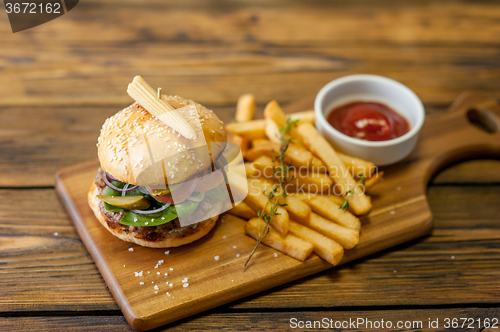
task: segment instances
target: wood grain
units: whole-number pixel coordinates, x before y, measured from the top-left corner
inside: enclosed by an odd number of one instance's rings
[[[152,290],[137,285],[138,281],[132,278],[132,271],[147,270],[143,256],[153,266],[155,262],[165,258],[161,250],[139,248],[143,253],[124,260],[127,244],[114,238],[108,233],[104,233],[89,208],[86,197],[98,164],[89,162],[63,169],[56,177],[56,188],[78,231],[128,321],[136,329],[147,330],[285,283],[330,268],[316,256],[300,263],[283,255],[277,259],[265,259],[273,249],[263,247],[257,254],[260,263],[245,270],[241,270],[241,259],[224,260],[224,273],[216,273],[212,258],[226,252],[226,242],[222,237],[227,234],[245,251],[250,251],[253,243],[243,232],[243,222],[224,222],[209,236],[199,243],[180,248],[177,253],[168,257],[169,264],[199,282],[195,286],[175,294],[176,299],[160,287],[158,291],[162,296],[153,295]],[[479,155],[500,155],[500,146],[497,134],[489,135],[479,130],[466,121],[465,114],[469,109],[483,107],[495,112],[500,110],[495,100],[485,94],[463,93],[446,114],[430,116],[422,129],[420,142],[413,154],[397,165],[384,168],[386,174],[385,181],[379,184],[371,193],[374,207],[367,217],[362,219],[363,227],[358,245],[354,249],[347,251],[342,262],[346,263],[416,238],[425,234],[430,230],[432,218],[425,198],[424,186],[436,171],[454,161]],[[157,278],[151,282],[156,284],[166,280]],[[190,260],[196,260],[197,264],[184,264]],[[462,141],[459,137],[469,137],[468,141]],[[442,130],[446,124],[448,130]]]
[[[2,45],[0,49],[0,152],[6,162],[0,163],[0,186],[53,186],[53,173],[59,169],[95,157],[93,148],[100,126],[107,117],[132,102],[125,92],[126,86],[134,75],[141,74],[154,86],[163,86],[163,91],[196,100],[215,110],[225,122],[233,119],[235,102],[241,93],[254,92],[260,108],[274,98],[284,105],[293,101],[315,95],[323,85],[334,78],[353,73],[373,73],[391,77],[409,86],[421,97],[429,111],[445,107],[464,90],[479,90],[500,95],[500,53],[497,39],[499,27],[494,22],[500,15],[500,11],[492,1],[461,1],[457,3],[409,1],[351,1],[348,7],[340,1],[285,2],[242,1],[229,5],[199,5],[195,0],[164,3],[156,1],[139,8],[133,1],[93,0],[79,5],[78,9],[60,19],[19,34],[10,33],[6,16],[0,17],[0,30]]]
[[[430,186],[428,193],[429,204],[434,215],[434,227],[432,235],[372,256],[367,259],[348,264],[337,270],[326,271],[311,277],[299,280],[233,303],[231,307],[241,310],[260,308],[284,308],[383,305],[443,305],[451,302],[456,304],[481,303],[495,304],[500,294],[500,252],[495,248],[500,232],[498,221],[498,207],[490,202],[499,202],[500,190],[497,186]],[[75,311],[98,312],[104,310],[119,310],[91,258],[59,202],[54,189],[34,190],[0,190],[1,213],[0,242],[1,284],[8,285],[0,299],[0,313],[28,311],[33,312],[49,311],[54,313]],[[468,211],[470,205],[482,213],[478,215]],[[449,287],[443,283],[444,278],[454,282]],[[43,217],[32,218],[36,214]]]
[[[230,331],[252,331],[291,330],[301,320],[306,327],[307,321],[321,321],[326,318],[328,323],[335,327],[335,323],[340,324],[346,321],[343,327],[335,329],[335,331],[349,331],[357,326],[348,325],[350,319],[355,321],[359,318],[364,320],[357,328],[363,331],[376,331],[381,329],[369,328],[384,320],[384,327],[390,322],[393,326],[393,330],[416,331],[429,330],[429,319],[434,322],[437,320],[439,330],[445,330],[446,319],[457,318],[458,327],[453,330],[460,331],[471,331],[480,330],[489,332],[496,331],[499,327],[489,329],[479,328],[477,320],[497,318],[500,313],[500,308],[480,308],[472,307],[464,309],[452,308],[390,310],[357,310],[339,311],[331,310],[291,312],[272,311],[242,312],[227,310],[221,312],[213,313],[209,316],[199,316],[186,319],[157,329],[154,331],[182,331],[205,330]],[[134,331],[128,324],[123,317],[117,316],[86,316],[66,317],[62,316],[46,317],[18,317],[0,318],[0,328],[9,328],[9,331],[24,331],[26,326],[34,326],[43,330],[86,331]],[[474,319],[475,325],[470,320],[462,326],[464,322],[461,318]],[[403,324],[401,329],[397,329],[397,323]],[[316,324],[316,329],[307,330],[320,330]],[[408,327],[404,328],[405,322]]]
[[[392,77],[410,86],[425,103],[427,114],[442,112],[462,90],[481,90],[500,97],[499,8],[496,0],[422,1],[370,0],[338,1],[272,1],[203,2],[187,0],[137,2],[130,0],[88,0],[80,3],[70,14],[34,29],[12,35],[6,14],[0,16],[0,226],[0,317],[1,330],[45,329],[50,330],[130,330],[113,299],[90,257],[57,200],[53,187],[55,170],[95,158],[94,144],[104,119],[130,103],[123,90],[133,75],[141,74],[166,91],[194,99],[215,110],[224,121],[232,121],[236,99],[241,93],[252,92],[256,95],[259,113],[269,100],[276,99],[283,105],[315,94],[324,83],[345,74],[372,73]],[[346,306],[365,306],[363,312],[378,318],[380,307],[399,304],[428,306],[454,304],[465,309],[443,309],[451,315],[487,315],[489,309],[476,309],[473,305],[498,306],[499,291],[498,222],[499,182],[498,161],[483,160],[460,163],[441,172],[428,187],[428,201],[435,218],[433,235],[342,267],[339,271],[328,271],[231,304],[236,312],[214,311],[166,328],[173,330],[202,329],[281,330],[292,314],[311,317],[304,307],[312,307],[336,315],[351,315]],[[384,311],[388,317],[416,317],[413,311],[394,306]],[[434,307],[423,311],[430,314],[441,310]],[[287,308],[285,313],[272,311],[283,306]]]

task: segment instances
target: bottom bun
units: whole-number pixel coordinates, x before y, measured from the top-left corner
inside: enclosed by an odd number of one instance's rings
[[[135,243],[142,246],[154,248],[164,248],[181,246],[195,241],[201,238],[210,232],[211,229],[215,226],[218,216],[207,219],[196,224],[183,227],[177,227],[169,231],[163,232],[164,237],[160,240],[151,241],[143,238],[140,233],[127,231],[129,226],[114,223],[111,221],[102,213],[99,205],[101,201],[96,197],[99,194],[97,186],[93,183],[88,194],[88,202],[95,215],[98,220],[110,233],[124,241]],[[220,212],[222,204],[214,206],[214,209],[218,208]],[[142,227],[142,229],[154,228],[156,227]]]

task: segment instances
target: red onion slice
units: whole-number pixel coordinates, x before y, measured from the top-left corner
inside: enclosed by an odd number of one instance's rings
[[[123,190],[121,196],[123,197],[125,196],[127,192],[127,187],[128,189],[129,185],[130,184],[126,183],[123,188]]]
[[[106,173],[111,180],[117,182],[122,183],[126,183],[124,182],[119,180],[114,177],[110,174],[106,172]]]
[[[170,204],[166,204],[161,207],[157,209],[153,210],[130,210],[131,212],[142,215],[149,215],[158,213],[165,210],[166,209],[170,206]]]
[[[103,171],[102,174],[102,178],[106,185],[112,189],[113,190],[121,193],[126,192],[124,193],[129,192],[138,188],[140,186],[133,186],[129,188],[125,189],[126,187],[122,188],[124,189],[119,188],[112,184],[109,178],[108,177],[115,179],[108,173]]]

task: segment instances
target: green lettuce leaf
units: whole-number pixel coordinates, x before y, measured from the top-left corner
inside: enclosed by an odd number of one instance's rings
[[[210,199],[213,200],[220,201],[224,201],[229,199],[229,196],[225,182],[222,182],[220,185],[209,191],[207,191],[205,197]]]
[[[123,211],[124,215],[120,221],[121,224],[132,226],[156,226],[164,224],[178,218],[178,214],[183,217],[187,217],[195,211],[199,204],[198,202],[186,201],[175,205],[171,205],[163,211],[152,215],[141,215],[119,207],[114,206],[104,202],[105,210],[113,212],[119,212]],[[147,198],[151,203],[150,209],[157,209],[164,205],[153,198],[149,195],[144,195],[137,189],[124,194],[127,196],[134,196],[141,195]],[[121,193],[114,190],[108,187],[105,188],[104,195],[115,196],[121,196]],[[112,184],[119,188],[123,188],[124,184],[112,181]]]

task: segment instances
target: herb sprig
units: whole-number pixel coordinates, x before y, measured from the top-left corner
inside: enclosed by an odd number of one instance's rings
[[[339,208],[347,212],[349,208],[349,198],[355,194],[354,188],[355,189],[357,185],[361,184],[364,186],[365,186],[366,178],[362,173],[358,173],[356,177],[358,178],[358,180],[354,187],[350,190],[346,192],[345,197],[346,195],[346,199],[343,202]]]
[[[288,195],[286,189],[287,183],[293,180],[293,176],[287,178],[288,170],[291,165],[285,162],[285,154],[292,140],[292,138],[287,137],[292,127],[297,125],[298,120],[292,121],[288,116],[284,127],[279,127],[279,134],[280,146],[278,155],[275,155],[274,150],[272,151],[273,159],[273,184],[269,192],[264,192],[268,199],[264,208],[265,209],[259,209],[257,213],[259,219],[261,219],[265,222],[265,226],[257,241],[257,242],[244,265],[245,268],[252,257],[263,239],[269,234],[269,224],[274,216],[279,215],[278,208],[280,207],[284,207],[288,204],[281,203]],[[269,212],[266,212],[270,204]]]

